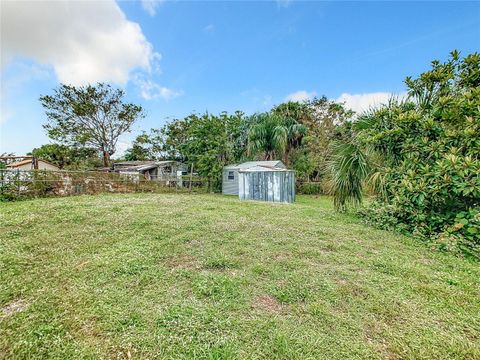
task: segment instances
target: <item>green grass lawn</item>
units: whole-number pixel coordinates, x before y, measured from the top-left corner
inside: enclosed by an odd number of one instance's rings
[[[353,217],[334,213],[329,198],[301,197],[292,205],[240,201],[236,198],[215,195],[148,194],[118,194],[44,199],[0,204],[0,358],[151,358],[263,359],[434,358],[480,358],[480,264],[430,250],[413,239],[366,227]]]

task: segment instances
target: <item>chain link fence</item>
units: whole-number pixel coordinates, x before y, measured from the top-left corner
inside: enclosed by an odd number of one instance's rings
[[[92,171],[62,171],[40,170],[20,170],[0,169],[0,200],[4,201],[35,197],[58,196],[66,196],[82,194],[115,193],[154,192],[206,192],[205,181],[197,176],[160,176],[146,180],[141,174],[133,175],[124,175],[116,173]]]

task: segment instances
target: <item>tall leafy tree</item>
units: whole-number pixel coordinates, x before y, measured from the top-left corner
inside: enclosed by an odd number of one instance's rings
[[[284,130],[281,126],[281,117],[279,116],[268,113],[260,113],[252,116],[250,122],[250,126],[248,130],[248,156],[259,156],[264,160],[273,160],[282,155],[286,146],[286,140],[284,134]]]
[[[301,146],[302,141],[308,130],[304,123],[311,117],[310,110],[305,103],[293,102],[287,102],[273,108],[272,113],[279,116],[281,119],[281,128],[283,128],[284,144],[285,142],[283,158],[285,164],[289,166],[291,152]]]
[[[133,142],[132,147],[127,150],[123,158],[128,161],[143,160],[157,160],[165,158],[164,147],[164,138],[159,129],[151,129],[149,134],[145,132],[137,136]]]
[[[225,165],[239,160],[243,153],[243,149],[236,147],[241,141],[241,134],[242,124],[244,120],[243,113],[228,114],[224,112],[218,115],[206,113],[201,115],[197,114],[192,114],[182,119],[177,119],[166,125],[160,130],[163,152],[164,156],[191,164],[193,163],[195,171],[207,180],[210,190],[220,189],[222,170]]]
[[[326,162],[331,155],[330,146],[334,141],[342,137],[341,131],[342,125],[354,115],[353,111],[347,109],[340,103],[328,99],[324,96],[309,100],[294,107],[294,115],[298,122],[305,126],[307,130],[305,135],[302,139],[302,147],[295,147],[292,159],[293,167],[299,175],[306,179],[317,181],[326,177]]]
[[[82,146],[94,148],[101,152],[104,166],[110,166],[110,158],[115,152],[119,137],[124,133],[130,131],[132,124],[144,115],[142,107],[134,104],[125,102],[124,98],[125,94],[123,90],[114,88],[107,84],[99,83],[94,86],[90,85],[77,87],[63,84],[54,90],[54,95],[40,96],[40,101],[46,112],[48,123],[44,125],[49,137],[63,144],[77,147]]]
[[[97,149],[83,147],[77,148],[59,144],[46,144],[32,150],[30,154],[40,159],[48,161],[56,165],[62,169],[88,169],[99,165],[100,161]]]

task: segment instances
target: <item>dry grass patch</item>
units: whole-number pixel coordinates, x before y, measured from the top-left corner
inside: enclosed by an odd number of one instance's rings
[[[29,305],[26,301],[22,299],[19,299],[7,304],[1,308],[1,313],[0,320],[1,320],[10,316],[14,315],[14,314],[25,310]]]
[[[251,307],[257,310],[265,311],[272,314],[281,314],[287,312],[288,306],[279,302],[276,298],[270,295],[266,294],[264,295],[257,296],[254,300]]]

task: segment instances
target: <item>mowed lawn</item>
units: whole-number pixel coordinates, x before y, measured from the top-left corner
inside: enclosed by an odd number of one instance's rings
[[[43,199],[0,204],[0,358],[107,358],[289,359],[430,358],[435,359],[480,358],[480,264],[430,250],[415,240],[365,226],[352,216],[333,213],[330,198],[299,197],[294,205],[247,202],[218,195],[158,194],[116,194]]]

